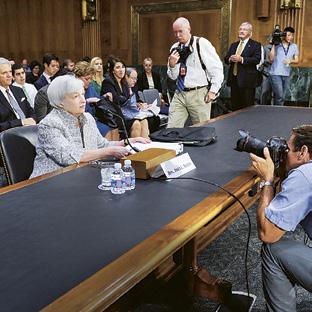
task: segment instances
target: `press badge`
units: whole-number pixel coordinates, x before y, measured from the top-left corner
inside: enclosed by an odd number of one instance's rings
[[[186,76],[187,70],[186,66],[182,64],[180,66],[179,72],[179,76],[183,77]]]

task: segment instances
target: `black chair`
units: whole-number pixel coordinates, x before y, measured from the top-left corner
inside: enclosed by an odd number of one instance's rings
[[[7,130],[0,133],[0,146],[1,158],[3,162],[4,169],[7,180],[9,184],[12,184],[28,179],[31,174],[33,169],[33,165],[36,154],[36,146],[38,134],[38,125],[33,125],[31,126],[25,126],[13,128]]]

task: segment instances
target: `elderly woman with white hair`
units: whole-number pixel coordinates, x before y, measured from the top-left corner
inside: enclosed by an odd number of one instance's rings
[[[84,89],[82,81],[70,75],[66,75],[55,78],[49,86],[47,93],[50,103],[54,109],[39,123],[38,138],[38,142],[36,148],[36,157],[34,163],[34,167],[31,178],[68,166],[72,164],[87,162],[94,160],[105,158],[110,156],[120,158],[128,154],[124,141],[108,141],[99,133],[94,119],[90,114],[85,112],[85,108],[86,102],[84,96]],[[139,137],[130,139],[131,143],[138,142],[145,143],[150,141],[147,139]]]

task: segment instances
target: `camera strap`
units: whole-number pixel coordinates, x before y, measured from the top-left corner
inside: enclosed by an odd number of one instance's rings
[[[286,50],[284,46],[283,44],[284,43],[281,44],[284,51],[285,56],[287,56],[290,46],[290,44],[289,42]]]
[[[210,79],[209,79],[207,74],[207,70],[206,70],[207,68],[202,59],[200,51],[200,47],[199,40],[201,37],[197,37],[196,40],[196,46],[198,55],[201,65],[201,66],[205,73],[208,84],[208,90],[210,89],[211,83]]]

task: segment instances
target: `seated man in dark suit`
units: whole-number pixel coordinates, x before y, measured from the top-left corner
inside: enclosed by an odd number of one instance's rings
[[[58,57],[52,54],[48,53],[44,55],[43,60],[44,71],[39,78],[39,79],[36,80],[34,84],[37,89],[38,90],[42,88],[44,86],[51,83],[51,78],[58,72],[60,68],[59,61]]]
[[[252,34],[252,25],[249,23],[240,24],[238,36],[240,40],[236,42],[232,43],[224,59],[226,64],[230,65],[228,75],[228,79],[227,83],[231,88],[231,109],[234,111],[254,104],[255,98],[255,91],[258,81],[258,73],[256,67],[256,65],[260,63],[261,57],[261,44],[258,42],[251,39],[250,38]]]
[[[22,126],[32,125],[36,124],[34,111],[31,107],[24,92],[21,88],[11,85],[12,81],[12,71],[10,62],[4,58],[0,58],[0,132],[13,127]]]

